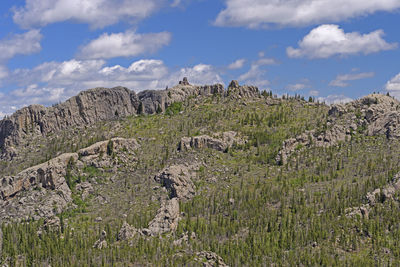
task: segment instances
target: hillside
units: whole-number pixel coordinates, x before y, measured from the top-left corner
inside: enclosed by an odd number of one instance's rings
[[[225,89],[222,85],[192,86],[185,79],[177,86],[163,90],[135,92],[123,87],[90,89],[54,107],[33,106],[27,107],[0,121],[1,177],[0,195],[1,245],[1,262],[12,266],[305,266],[356,266],[360,265],[393,266],[400,265],[400,141],[400,102],[387,95],[372,94],[349,103],[331,106],[298,97],[276,97],[270,92],[260,92],[255,86],[240,86],[235,80]]]

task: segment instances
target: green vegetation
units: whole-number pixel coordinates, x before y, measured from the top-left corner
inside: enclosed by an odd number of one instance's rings
[[[328,108],[311,100],[307,102],[298,98],[273,99],[270,92],[265,92],[262,99],[252,102],[237,102],[216,98],[200,99],[192,98],[170,105],[164,114],[130,117],[117,122],[102,123],[77,134],[72,131],[46,141],[41,139],[43,148],[36,156],[37,160],[44,160],[59,151],[74,151],[100,140],[110,140],[111,136],[136,137],[142,147],[128,161],[133,163],[116,170],[99,169],[92,166],[84,166],[84,178],[74,173],[75,163],[70,159],[66,177],[68,185],[73,188],[84,179],[97,182],[94,194],[84,201],[74,190],[75,208],[60,214],[64,226],[61,232],[42,231],[42,236],[37,234],[44,221],[3,224],[3,260],[11,266],[36,266],[47,264],[54,266],[133,266],[140,265],[173,266],[196,265],[194,253],[203,250],[216,252],[229,266],[361,266],[400,266],[400,207],[397,194],[393,200],[382,198],[370,211],[368,217],[347,216],[346,209],[367,204],[366,194],[389,183],[400,169],[400,142],[387,140],[385,136],[367,137],[356,131],[348,142],[327,148],[298,146],[286,165],[276,164],[276,157],[283,141],[312,129],[323,132],[326,122]],[[166,194],[152,178],[165,166],[182,162],[196,162],[201,165],[194,180],[197,194],[193,199],[181,203],[180,208],[183,215],[176,233],[161,237],[136,237],[131,241],[117,241],[117,234],[124,220],[136,228],[145,228],[160,206],[160,196]],[[236,144],[225,153],[209,149],[178,152],[176,148],[181,137],[212,133],[234,130],[248,139],[244,145]],[[92,247],[103,229],[107,232],[108,248],[100,250]],[[196,238],[177,246],[171,244],[186,231],[196,233]],[[106,154],[110,156],[114,154],[112,141],[108,141]],[[9,172],[22,168],[26,163],[22,163]],[[266,99],[276,101],[268,105]],[[101,215],[102,222],[94,221]]]

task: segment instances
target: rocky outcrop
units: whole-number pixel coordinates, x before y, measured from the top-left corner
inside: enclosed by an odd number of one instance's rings
[[[257,87],[255,86],[246,86],[248,85],[240,86],[238,82],[239,81],[233,80],[228,87],[227,92],[227,96],[229,97],[241,99],[239,98],[259,98],[261,95]]]
[[[237,144],[241,144],[246,143],[244,139],[239,137],[237,133],[233,131],[228,131],[230,132],[216,133],[213,137],[206,135],[197,136],[191,137],[186,137],[182,138],[178,146],[178,150],[183,151],[189,150],[193,148],[198,149],[207,148],[214,149],[218,151],[225,151],[236,143]]]
[[[313,145],[320,147],[328,147],[351,138],[354,133],[364,134],[368,136],[385,135],[388,139],[400,137],[400,102],[388,96],[379,94],[372,94],[358,100],[345,104],[332,105],[328,113],[328,117],[325,127],[326,129],[322,131],[310,130],[296,137],[284,141],[276,159],[279,162],[285,164],[289,156],[296,150]]]
[[[159,183],[167,189],[171,198],[177,198],[180,200],[184,200],[191,199],[195,194],[195,187],[191,179],[193,175],[190,168],[184,165],[173,165],[163,170],[158,174],[154,177],[155,181]]]
[[[122,241],[132,239],[138,232],[138,230],[132,226],[130,225],[125,221],[122,226],[118,234],[118,240]]]
[[[166,201],[162,204],[155,217],[149,224],[148,228],[152,236],[153,235],[160,235],[167,232],[174,231],[177,229],[180,216],[179,207],[179,203],[177,198],[173,198]]]
[[[93,248],[100,249],[107,248],[108,245],[106,239],[107,234],[106,231],[103,230],[99,239],[94,243]]]
[[[87,148],[79,150],[78,153],[69,153],[63,154],[42,164],[27,169],[14,176],[1,177],[0,194],[0,220],[14,220],[31,218],[35,219],[52,217],[63,210],[72,202],[71,191],[67,183],[66,177],[68,168],[82,168],[85,166],[98,166],[98,165],[111,167],[118,163],[112,156],[107,154],[107,148],[121,155],[119,158],[127,158],[126,154],[132,156],[128,159],[132,162],[133,151],[139,147],[138,142],[134,139],[113,138],[109,141],[105,141],[97,143]],[[82,190],[82,194],[90,194],[94,188],[86,184],[77,186]]]
[[[228,266],[219,255],[214,252],[208,251],[202,251],[196,253],[197,259],[195,260],[202,262],[204,267],[210,267],[221,266],[226,267]]]
[[[2,158],[9,159],[16,156],[16,148],[26,136],[46,136],[50,133],[52,133],[72,127],[89,126],[99,121],[110,120],[130,115],[135,114],[140,102],[135,92],[123,87],[116,87],[111,89],[103,88],[98,88],[92,89],[82,92],[76,96],[71,98],[65,102],[48,108],[38,105],[33,105],[19,110],[12,115],[0,121],[0,148],[2,152]]]
[[[364,218],[368,218],[369,210],[378,203],[383,203],[389,200],[394,200],[400,202],[400,198],[396,197],[396,193],[400,191],[400,173],[397,173],[393,178],[393,179],[389,184],[382,188],[378,188],[371,192],[368,192],[365,197],[368,202],[360,207],[355,207],[349,208],[345,210],[346,216],[351,217],[358,215]]]
[[[142,109],[140,113],[153,114],[157,112],[163,112],[170,105],[175,102],[181,102],[185,101],[189,97],[193,97],[206,96],[217,95],[224,96],[224,88],[222,84],[209,85],[201,86],[196,86],[184,83],[171,88],[164,90],[148,90],[140,92],[138,95],[139,100],[141,104],[141,109]]]
[[[151,114],[158,112],[162,112],[174,102],[182,102],[191,97],[199,97],[216,95],[223,97],[228,95],[235,98],[246,98],[259,97],[260,94],[257,87],[251,86],[241,86],[234,80],[225,92],[223,84],[199,86],[191,85],[185,78],[180,84],[171,88],[163,90],[148,90],[142,91],[138,94],[124,87],[106,88],[96,88],[84,91],[62,103],[51,107],[46,107],[39,105],[33,105],[20,109],[12,115],[0,121],[0,159],[7,160],[12,159],[18,155],[18,147],[24,143],[28,137],[47,136],[51,133],[53,133],[73,127],[88,127],[100,121],[112,120],[140,113]]]

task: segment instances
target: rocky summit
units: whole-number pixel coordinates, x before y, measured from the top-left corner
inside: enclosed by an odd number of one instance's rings
[[[162,90],[145,90],[137,93],[123,87],[90,89],[52,107],[34,105],[21,109],[0,121],[0,263],[4,266],[315,266],[396,266],[400,264],[399,230],[400,214],[400,102],[389,95],[374,93],[345,104],[327,105],[298,95],[278,97],[269,91],[260,91],[257,87],[232,81],[225,89],[223,85],[193,85],[188,77],[181,80],[176,86]]]

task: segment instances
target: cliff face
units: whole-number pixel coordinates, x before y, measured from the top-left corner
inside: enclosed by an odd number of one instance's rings
[[[0,121],[0,146],[2,153],[2,158],[11,158],[16,155],[15,147],[19,145],[23,136],[34,135],[41,135],[46,136],[47,134],[71,127],[90,125],[99,121],[108,120],[135,114],[139,104],[138,98],[135,92],[123,87],[116,87],[111,89],[103,88],[98,88],[92,89],[82,92],[76,96],[71,98],[65,102],[48,108],[40,105],[33,105],[22,109],[16,112],[11,116]]]
[[[80,127],[93,125],[96,122],[116,119],[139,113],[152,114],[160,110],[163,111],[170,105],[175,102],[180,102],[190,97],[217,95],[222,96],[232,95],[233,88],[242,97],[253,97],[259,95],[257,87],[240,86],[235,82],[235,89],[231,86],[225,91],[223,85],[219,84],[202,86],[196,86],[190,85],[187,81],[172,88],[164,90],[149,90],[143,91],[137,94],[135,92],[123,87],[107,88],[95,88],[84,91],[62,103],[49,108],[39,105],[32,105],[19,110],[9,117],[0,121],[0,159],[7,160],[11,159],[17,155],[17,149],[24,137],[31,136],[46,136],[50,133],[55,133],[58,131],[72,127]]]

